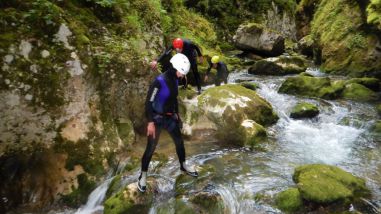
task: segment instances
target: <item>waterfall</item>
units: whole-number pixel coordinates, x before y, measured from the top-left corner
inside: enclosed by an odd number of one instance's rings
[[[114,177],[110,178],[105,181],[99,186],[89,195],[88,200],[86,204],[80,208],[79,208],[75,214],[86,214],[103,213],[103,204],[106,193],[109,186]]]

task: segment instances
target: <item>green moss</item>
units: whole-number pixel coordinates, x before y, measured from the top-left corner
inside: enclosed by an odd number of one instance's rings
[[[93,147],[90,146],[91,142],[90,140],[80,140],[76,143],[69,141],[64,140],[60,137],[58,137],[55,144],[53,148],[55,152],[60,153],[68,154],[68,159],[67,159],[65,168],[70,171],[74,169],[75,165],[81,165],[88,174],[95,175],[102,175],[105,173],[102,162],[104,157],[100,149],[99,145],[93,145]]]
[[[319,110],[317,106],[309,103],[303,102],[304,103],[299,103],[295,106],[292,109],[290,117],[295,118],[300,118],[307,117],[309,118],[314,117],[319,114]]]
[[[222,86],[210,88],[205,92],[198,97],[198,102],[200,106],[206,105],[215,107],[216,106],[220,106],[220,107],[228,105],[225,101],[232,98],[235,99],[239,97],[245,97],[251,100],[246,102],[251,108],[243,108],[243,113],[247,115],[247,119],[251,119],[260,124],[265,126],[270,125],[277,121],[278,118],[271,106],[267,101],[261,98],[253,91],[239,85],[224,85]]]
[[[378,104],[377,107],[377,111],[380,117],[381,115],[381,104]]]
[[[108,189],[107,190],[106,194],[106,198],[108,198],[120,188],[120,184],[122,176],[120,175],[116,175],[118,176],[115,176],[113,180],[111,182]]]
[[[256,91],[259,87],[256,83],[248,82],[244,82],[239,84],[246,88],[251,90]]]
[[[296,182],[303,199],[314,202],[319,203],[328,203],[340,201],[346,203],[351,200],[355,197],[360,197],[369,194],[369,190],[366,188],[364,180],[360,178],[356,177],[349,173],[344,171],[337,167],[333,166],[318,164],[313,164],[309,165],[306,165],[296,168],[292,179]]]
[[[346,86],[343,92],[343,98],[358,101],[368,101],[366,102],[373,101],[377,101],[378,99],[379,98],[377,93],[369,89],[362,85],[355,83],[351,83],[347,85]]]
[[[312,36],[321,50],[322,62],[323,60],[322,69],[326,71],[339,74],[348,74],[352,76],[361,76],[370,75],[381,66],[381,63],[372,59],[373,58],[368,56],[374,51],[374,47],[378,40],[375,35],[361,28],[363,22],[361,9],[356,2],[350,2],[343,0],[338,0],[332,1],[326,0],[322,0],[317,11],[316,12],[311,27]]]
[[[77,176],[78,184],[78,188],[74,189],[71,193],[67,195],[63,195],[61,199],[65,204],[70,206],[73,207],[77,207],[78,205],[85,204],[87,200],[88,195],[95,189],[96,185],[97,184],[93,181],[89,180],[87,175],[85,174],[81,174]]]
[[[373,78],[365,77],[363,78],[354,78],[347,81],[346,84],[353,83],[357,83],[362,85],[374,91],[379,91],[380,89],[380,80],[376,78]]]
[[[369,5],[368,5],[366,10],[367,12],[367,23],[370,24],[375,25],[380,31],[381,29],[381,1],[379,0],[371,0]]]
[[[115,125],[117,125],[118,133],[118,134],[120,138],[123,142],[125,146],[127,146],[134,142],[135,138],[135,135],[132,122],[130,120],[126,120],[121,122],[120,122]]]
[[[299,191],[297,188],[291,188],[279,193],[276,198],[276,203],[278,208],[288,213],[292,213],[297,211],[300,210],[303,204],[303,203],[300,192]]]
[[[223,213],[224,209],[224,204],[222,199],[220,195],[216,192],[200,192],[190,199],[193,203],[198,205],[203,208],[203,210],[207,213],[215,214],[222,213]]]
[[[205,164],[201,166],[200,166],[198,170],[199,176],[196,178],[183,174],[179,175],[176,179],[175,185],[175,189],[177,197],[179,197],[183,195],[186,195],[194,191],[201,191],[207,184],[216,175],[216,171],[214,167],[211,165]]]

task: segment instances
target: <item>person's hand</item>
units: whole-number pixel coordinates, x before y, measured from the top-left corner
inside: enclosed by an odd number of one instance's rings
[[[206,75],[204,78],[204,82],[206,82],[208,80],[208,76]]]
[[[150,63],[151,69],[156,70],[157,70],[157,66],[158,62],[155,60]]]
[[[199,61],[201,65],[203,62],[203,56],[199,56]]]
[[[147,136],[151,136],[151,134],[154,140],[155,138],[155,130],[156,132],[154,122],[149,122],[147,128]]]
[[[180,130],[183,128],[183,123],[181,119],[179,114],[178,113],[174,114],[176,115],[176,119],[177,119]]]

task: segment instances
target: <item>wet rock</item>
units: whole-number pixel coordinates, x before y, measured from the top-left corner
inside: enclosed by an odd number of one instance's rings
[[[355,83],[351,83],[347,85],[346,85],[343,92],[343,98],[358,101],[363,101],[367,102],[372,101],[377,101],[379,98],[378,94],[375,92],[362,85]]]
[[[316,116],[319,114],[319,110],[317,106],[316,105],[304,102],[302,103],[300,103],[293,107],[293,108],[290,115],[291,118],[311,118]]]
[[[123,213],[148,213],[151,204],[153,200],[154,194],[157,190],[157,183],[149,177],[147,180],[147,189],[145,193],[140,192],[137,187],[137,182],[132,183],[127,186],[111,197],[106,200],[104,204],[104,214]]]
[[[360,84],[376,92],[380,90],[380,80],[376,78],[373,78],[365,77],[363,78],[354,78],[347,81],[346,84],[355,83]]]
[[[343,204],[343,207],[354,201],[356,198],[369,196],[370,190],[366,187],[364,179],[357,177],[337,167],[328,165],[318,164],[309,164],[311,165],[306,165],[296,168],[294,173],[293,178],[303,199],[312,202],[320,204],[326,204],[335,202]]]
[[[282,56],[280,57],[268,58],[264,60],[261,60],[255,63],[254,66],[250,67],[248,71],[251,74],[274,75],[278,75],[297,74],[305,71],[307,68],[305,60],[303,58],[296,56]]]
[[[327,77],[322,78],[305,76],[303,75],[297,75],[299,76],[287,78],[283,83],[279,89],[279,93],[285,93],[289,94],[306,96],[311,97],[318,97],[328,99],[335,99],[340,97],[341,93],[344,88],[344,84],[340,84],[339,82],[335,83],[331,83],[331,80]]]
[[[241,125],[244,120],[253,120],[257,124],[264,126],[270,125],[277,121],[278,118],[271,106],[267,101],[257,95],[255,91],[251,90],[239,85],[224,85],[222,86],[210,88],[197,97],[197,100],[184,100],[183,103],[186,107],[186,115],[182,117],[184,124],[184,129],[190,136],[193,131],[209,129],[212,130],[216,133],[218,139],[229,144],[241,145],[245,145],[251,137],[252,135],[247,132],[244,126]]]
[[[276,197],[276,201],[277,207],[283,211],[288,212],[295,212],[299,210],[303,207],[303,203],[301,195],[298,189],[296,188],[290,188],[286,190],[279,193]]]
[[[190,175],[181,174],[176,178],[175,187],[176,195],[179,196],[185,196],[195,192],[199,192],[203,190],[213,178],[216,174],[215,169],[212,165],[208,165],[207,164],[197,167],[197,171],[200,175],[196,178],[189,176]]]
[[[223,200],[220,194],[212,189],[205,189],[204,191],[197,193],[189,199],[194,204],[198,205],[204,212],[205,213],[216,213],[214,214],[222,213],[226,213],[228,212],[224,212],[225,208]]]
[[[239,27],[233,39],[234,39],[236,47],[242,50],[247,50],[252,51],[271,56],[277,56],[283,53],[285,48],[284,39],[282,35],[277,32],[266,27],[260,24],[254,23],[250,23],[248,24],[244,24]]]
[[[307,35],[298,41],[297,48],[298,53],[302,54],[306,56],[311,57],[313,56],[313,47],[314,43],[311,35]]]

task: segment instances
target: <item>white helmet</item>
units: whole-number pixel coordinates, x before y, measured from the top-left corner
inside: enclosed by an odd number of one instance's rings
[[[174,68],[182,74],[185,75],[189,72],[190,68],[190,63],[188,59],[184,54],[178,53],[177,52],[170,60],[170,62]]]

